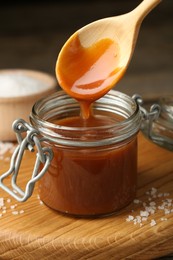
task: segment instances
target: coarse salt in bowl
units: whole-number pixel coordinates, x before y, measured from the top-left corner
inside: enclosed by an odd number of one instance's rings
[[[44,72],[32,70],[18,69],[7,69],[5,70],[0,70],[0,141],[12,141],[16,140],[16,136],[12,129],[12,123],[17,119],[21,118],[29,122],[29,115],[31,111],[32,107],[37,100],[54,92],[57,87],[57,83],[55,78],[49,74]]]

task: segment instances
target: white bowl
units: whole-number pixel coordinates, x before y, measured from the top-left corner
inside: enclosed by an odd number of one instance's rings
[[[32,107],[37,100],[50,94],[57,90],[57,83],[56,79],[52,76],[46,73],[39,71],[20,69],[9,69],[5,70],[0,70],[0,141],[16,141],[16,136],[12,129],[12,123],[17,119],[21,118],[29,122],[29,115],[31,111]]]

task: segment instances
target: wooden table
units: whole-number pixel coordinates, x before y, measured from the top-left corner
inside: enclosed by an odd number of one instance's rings
[[[20,259],[24,260],[33,259],[86,259],[151,259],[173,253],[173,212],[171,212],[173,205],[172,201],[173,197],[173,153],[157,146],[144,138],[140,132],[139,137],[139,171],[137,200],[116,215],[104,218],[96,219],[79,219],[61,215],[41,203],[38,197],[36,188],[32,197],[26,203],[16,203],[13,199],[9,200],[9,196],[4,191],[0,190],[0,197],[4,197],[4,206],[7,208],[0,209],[0,213],[4,212],[0,218],[0,259]],[[150,214],[146,221],[134,224],[134,221],[126,221],[129,215],[133,216],[136,223],[141,210],[144,210],[143,203],[155,205],[157,209],[154,214]],[[23,183],[29,177],[34,159],[34,154],[26,153],[22,167],[20,182]],[[10,163],[0,160],[0,172],[6,171]],[[157,208],[162,206],[162,201],[170,203],[166,211]],[[152,227],[151,223],[155,223]]]

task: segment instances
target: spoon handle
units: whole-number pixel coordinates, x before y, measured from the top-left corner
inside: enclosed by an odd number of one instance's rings
[[[143,20],[151,10],[155,8],[162,0],[144,0],[130,13],[133,13],[134,17],[134,18],[137,22],[141,23]]]

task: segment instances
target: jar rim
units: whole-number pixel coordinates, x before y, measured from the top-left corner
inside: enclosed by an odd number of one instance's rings
[[[48,121],[48,115],[45,115],[47,111],[46,106],[49,106],[53,111],[55,103],[63,107],[63,109],[67,108],[67,105],[76,104],[79,108],[79,103],[68,95],[62,90],[60,90],[47,97],[41,99],[36,102],[33,107],[30,116],[30,121],[39,132],[50,141],[60,144],[68,145],[70,144],[76,146],[96,146],[105,145],[115,142],[113,143],[119,142],[132,136],[139,131],[141,119],[140,114],[140,110],[138,105],[134,99],[127,95],[121,92],[113,90],[110,90],[106,95],[94,102],[94,106],[100,106],[103,102],[104,104],[108,103],[109,107],[114,107],[114,102],[119,102],[117,106],[121,106],[121,109],[127,109],[127,104],[130,111],[124,111],[127,113],[131,113],[127,116],[121,121],[115,124],[107,125],[103,126],[81,127],[75,127],[58,125]],[[104,133],[109,133],[108,135],[106,134],[104,139],[100,140],[94,140],[86,142],[85,137],[82,141],[81,137],[79,140],[79,135],[81,136],[87,132],[91,136],[92,130],[97,134],[98,130],[101,135]],[[61,132],[70,134],[69,138],[64,138]],[[113,131],[116,136],[112,136]],[[59,134],[54,130],[58,130]],[[76,141],[80,141],[77,145]],[[103,109],[107,109],[104,106]]]

